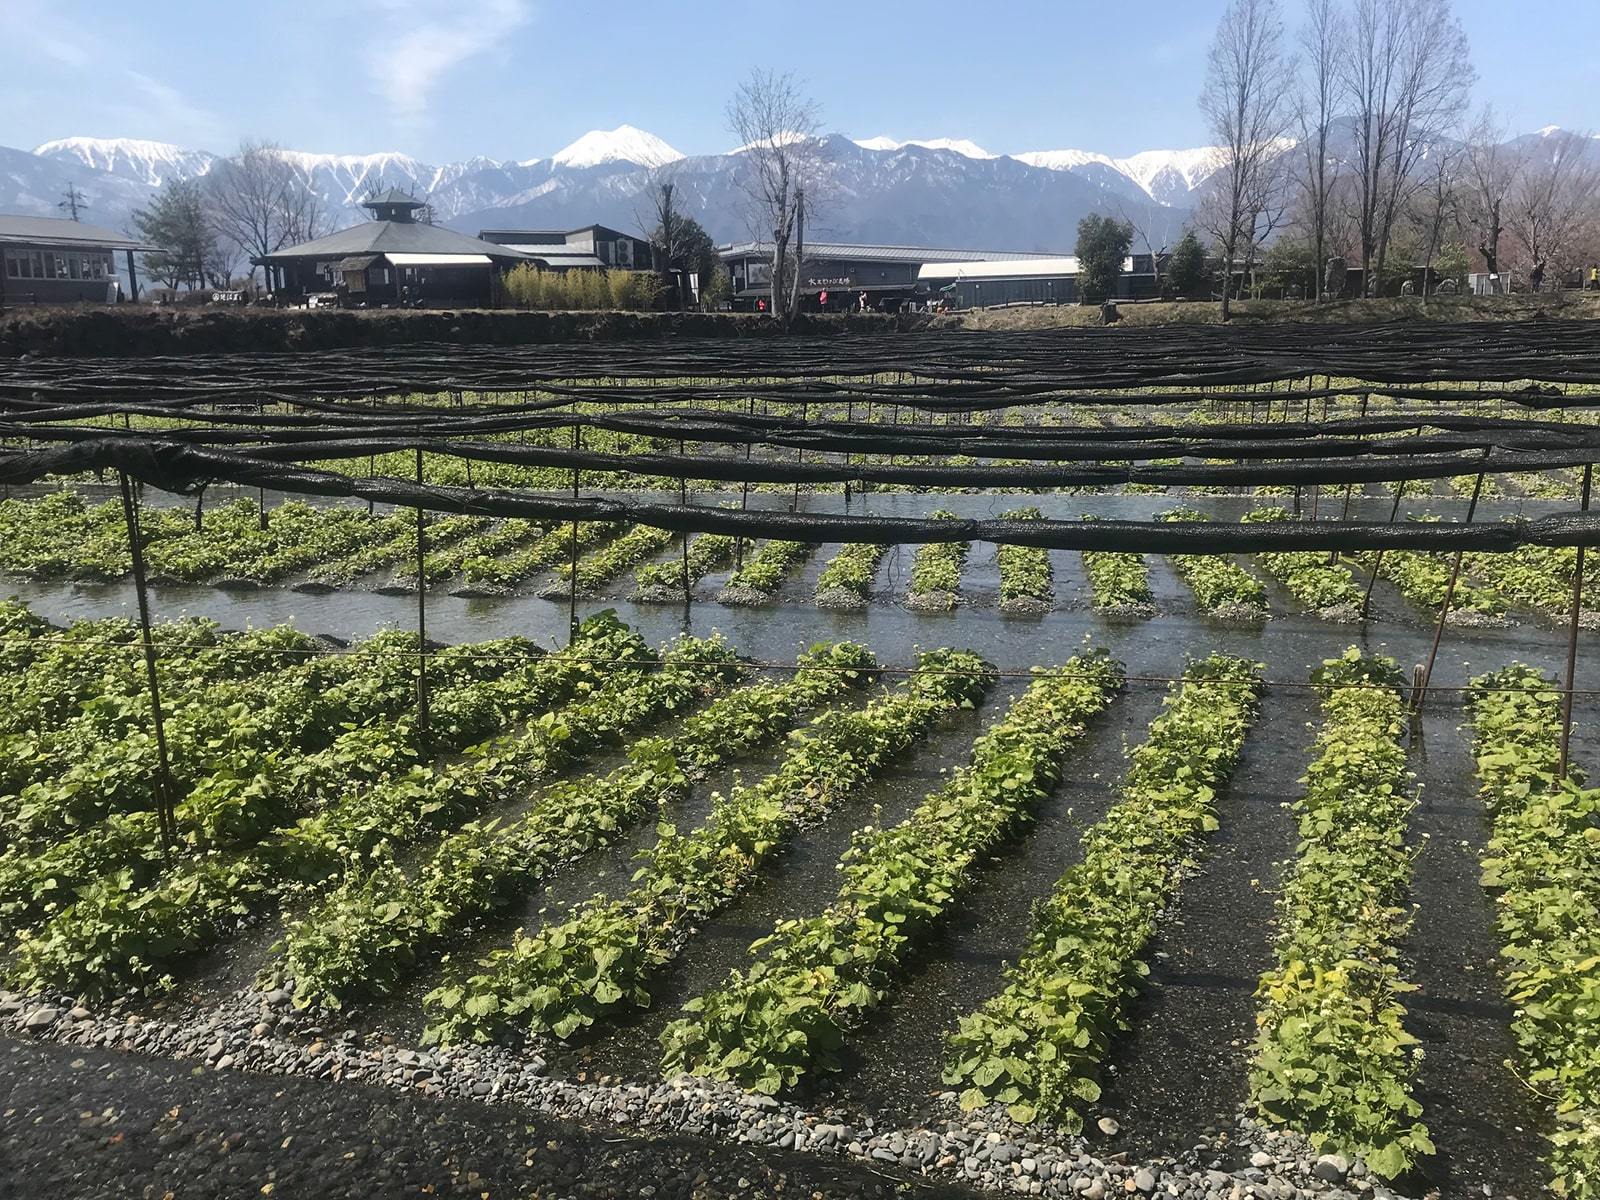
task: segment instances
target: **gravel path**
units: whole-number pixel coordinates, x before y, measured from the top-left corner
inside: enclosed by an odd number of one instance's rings
[[[812,1196],[843,1197],[964,1197],[969,1191],[823,1158],[685,1138],[647,1138],[594,1129],[515,1107],[433,1099],[382,1088],[196,1068],[191,1063],[61,1044],[4,1039],[0,1041],[0,1196],[70,1200],[146,1198],[348,1197],[366,1200],[425,1195],[483,1198]]]

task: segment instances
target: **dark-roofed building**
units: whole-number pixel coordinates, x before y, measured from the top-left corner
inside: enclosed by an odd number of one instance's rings
[[[801,271],[801,309],[815,311],[853,310],[861,306],[863,295],[868,309],[894,311],[905,305],[938,305],[953,309],[1077,303],[1078,258],[1054,252],[961,250],[901,246],[806,243]],[[723,247],[717,252],[731,274],[733,306],[743,310],[764,310],[771,298],[771,243],[752,242]],[[1150,254],[1127,256],[1113,291],[1117,299],[1142,299],[1157,295],[1157,277]]]
[[[918,277],[927,264],[1048,262],[1058,271],[1065,256],[1046,252],[970,250],[888,245],[872,245],[810,242],[805,243],[800,285],[802,309],[839,310],[857,308],[864,293],[869,308],[894,310],[908,301],[927,298],[928,288]],[[732,275],[732,302],[735,309],[756,310],[771,302],[771,243],[749,242],[722,247],[717,253]]]
[[[114,303],[121,295],[115,255],[124,254],[134,297],[138,290],[134,253],[147,248],[132,237],[69,219],[0,214],[0,305],[41,303]]]
[[[478,237],[523,253],[541,269],[558,271],[615,268],[645,271],[652,269],[652,248],[649,241],[597,224],[566,231],[544,230],[482,230]]]
[[[493,306],[498,273],[530,258],[521,251],[417,221],[416,214],[426,203],[395,188],[362,202],[375,219],[251,261],[268,269],[271,288],[279,299],[298,300],[317,293],[336,293],[342,306],[402,304]]]

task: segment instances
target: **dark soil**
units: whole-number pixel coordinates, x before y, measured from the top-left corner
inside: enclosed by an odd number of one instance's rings
[[[1110,1053],[1102,1103],[1094,1116],[1111,1115],[1122,1125],[1117,1147],[1143,1157],[1177,1154],[1232,1128],[1237,1108],[1246,1099],[1249,1046],[1255,1032],[1255,986],[1261,972],[1271,965],[1274,906],[1281,861],[1294,851],[1294,828],[1281,806],[1295,799],[1311,736],[1305,722],[1316,719],[1316,702],[1308,692],[1268,693],[1229,786],[1220,791],[1216,803],[1220,826],[1201,849],[1197,873],[1186,882],[1146,959],[1152,969],[1139,998],[1126,1015],[1134,1030]]]
[[[1423,786],[1411,824],[1411,845],[1418,850],[1413,869],[1413,893],[1421,901],[1403,950],[1411,964],[1409,978],[1420,990],[1407,999],[1407,1029],[1421,1041],[1424,1054],[1415,1089],[1438,1154],[1421,1165],[1424,1178],[1448,1195],[1467,1195],[1486,1185],[1496,1195],[1531,1198],[1542,1192],[1545,1115],[1504,1063],[1517,1056],[1509,1032],[1511,1013],[1503,998],[1492,901],[1478,882],[1480,856],[1488,831],[1473,772],[1469,732],[1461,729],[1469,714],[1456,705],[1440,704],[1426,708],[1421,736],[1413,745],[1409,764]]]
[[[435,1099],[366,1086],[212,1070],[139,1055],[6,1039],[0,1046],[0,1196],[60,1200],[241,1200],[263,1196],[374,1200],[423,1195],[482,1198],[804,1196],[884,1198],[901,1195],[960,1198],[972,1192],[813,1156],[676,1137],[650,1138],[588,1127],[514,1107]]]

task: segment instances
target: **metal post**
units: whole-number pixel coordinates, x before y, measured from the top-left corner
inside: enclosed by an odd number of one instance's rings
[[[1373,563],[1366,586],[1361,609],[1361,619],[1364,621],[1368,619],[1371,596],[1380,567],[1384,551],[1380,548],[1374,552]],[[1405,489],[1405,480],[1397,481],[1394,501],[1390,517],[1387,524],[1391,525],[1395,522]]]
[[[1463,551],[1457,550],[1453,556],[1452,568],[1426,664],[1423,669],[1419,687],[1414,690],[1412,701],[1413,714],[1420,714],[1431,681],[1431,677],[1463,563]],[[1469,526],[1473,521],[1485,478],[1484,472],[1480,470],[1476,477],[1474,488],[1464,522]],[[1486,447],[1484,454],[1486,460],[1489,452]]]
[[[1585,546],[1579,545],[1576,549],[1572,606],[1567,650],[1565,688],[1563,700],[1563,722],[1558,777],[1565,778],[1569,769],[1571,737],[1577,655],[1577,641],[1582,602],[1585,559]],[[1582,478],[1581,511],[1587,512],[1590,506],[1592,475],[1592,464],[1586,464]]]
[[[429,738],[430,720],[427,669],[426,593],[425,560],[426,555],[424,510],[420,503],[416,507],[417,559],[417,608],[419,640],[417,694],[418,743],[425,746]],[[423,450],[417,446],[415,453],[416,477],[419,489],[423,482]]]
[[[123,509],[128,536],[140,623],[147,684],[150,693],[157,752],[156,800],[159,831],[164,849],[169,855],[177,838],[169,755],[166,741],[157,667],[157,658],[152,636],[140,523],[127,474],[119,469],[118,473]]]

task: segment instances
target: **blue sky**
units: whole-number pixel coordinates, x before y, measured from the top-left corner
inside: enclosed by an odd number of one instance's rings
[[[797,72],[822,106],[825,126],[858,137],[967,137],[998,153],[1071,147],[1120,154],[1206,142],[1196,104],[1207,44],[1225,0],[918,0],[812,0],[804,5],[755,0],[614,0],[602,5],[559,0],[0,0],[0,43],[7,46],[7,69],[0,73],[0,144],[24,147],[71,134],[141,137],[224,151],[246,136],[268,137],[292,148],[351,153],[398,149],[434,163],[481,154],[501,159],[546,156],[587,130],[629,122],[655,133],[686,153],[717,152],[730,146],[723,109],[734,84],[754,65]],[[1600,101],[1593,86],[1600,29],[1598,0],[1456,0],[1480,72],[1476,101],[1491,101],[1517,133],[1548,124],[1600,131]],[[1291,26],[1302,0],[1283,0]]]

